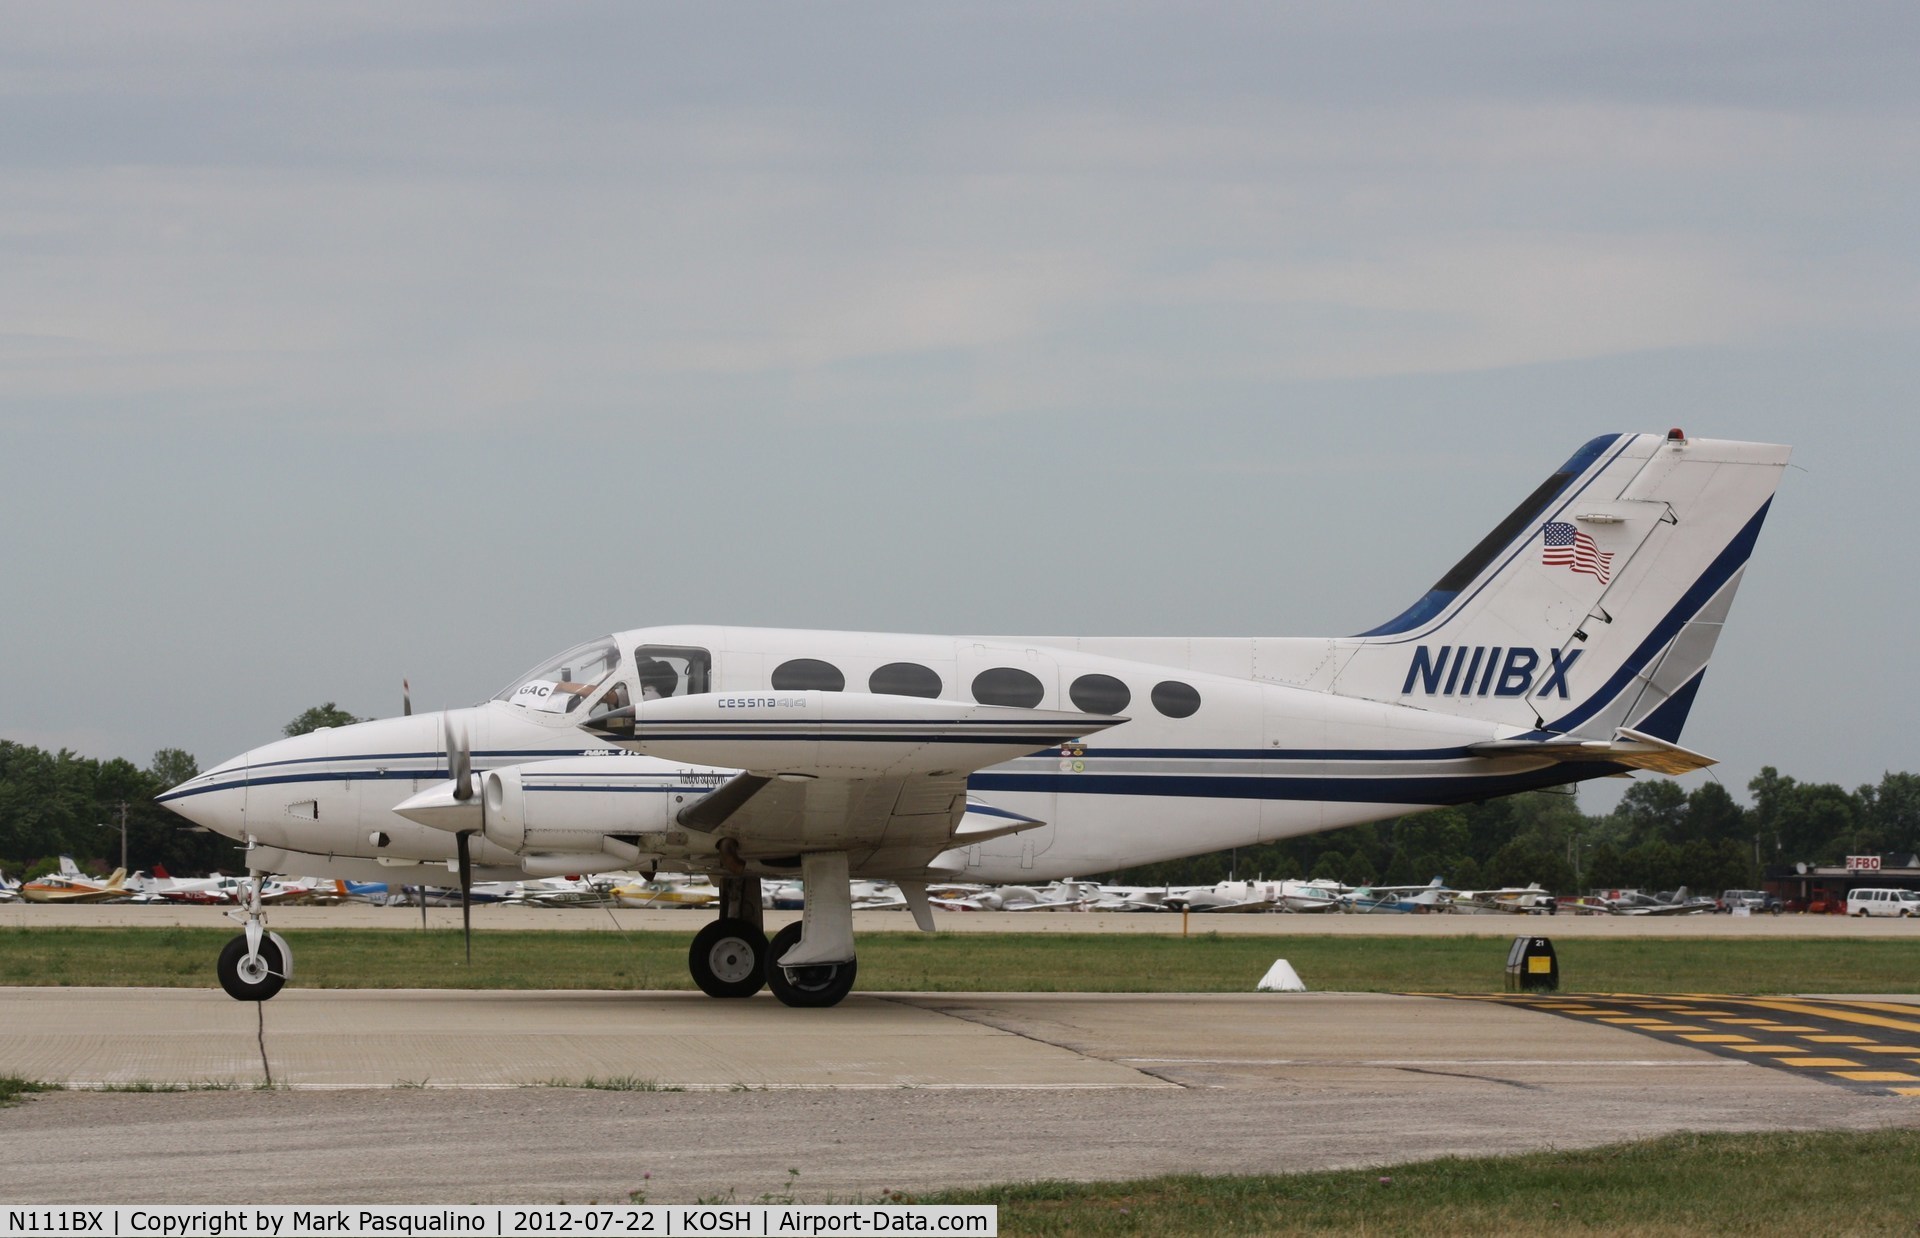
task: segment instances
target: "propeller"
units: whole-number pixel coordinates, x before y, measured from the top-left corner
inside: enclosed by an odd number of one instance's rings
[[[403,678],[403,716],[411,716],[413,711],[412,706],[410,688],[410,682],[405,678]]]
[[[449,758],[449,776],[453,783],[452,794],[454,799],[463,803],[472,799],[474,795],[471,776],[471,751],[464,728],[456,728],[448,715],[443,715],[443,727]]]
[[[456,729],[449,715],[443,715],[443,727],[447,744],[453,798],[463,804],[474,799],[474,791],[471,774],[471,751],[464,728]],[[455,831],[456,851],[467,964],[472,962],[471,909],[472,874],[470,844],[472,830]],[[484,801],[479,807],[484,815]]]
[[[470,895],[472,882],[470,843],[471,832],[463,831],[455,834],[466,954],[466,962],[470,967],[472,960],[471,909]]]

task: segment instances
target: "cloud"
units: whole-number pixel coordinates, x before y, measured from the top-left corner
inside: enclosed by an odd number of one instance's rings
[[[1850,110],[1781,99],[1735,101],[1552,85],[1508,27],[1563,41],[1570,30],[1515,9],[1422,25],[1436,68],[1366,95],[1310,62],[1314,40],[1378,42],[1378,22],[1326,15],[1268,26],[1252,10],[1197,27],[1149,4],[1119,32],[1088,29],[1086,11],[1056,13],[1022,50],[998,49],[996,22],[955,10],[864,33],[926,57],[938,45],[981,57],[971,95],[953,64],[928,58],[925,90],[898,90],[879,108],[859,81],[862,52],[816,22],[663,20],[604,30],[591,8],[532,23],[508,9],[295,6],[278,18],[241,6],[100,25],[34,16],[10,54],[23,123],[0,148],[0,253],[10,277],[0,288],[0,423],[63,415],[120,420],[279,419],[352,429],[510,424],[535,416],[816,416],[882,422],[1140,405],[1191,389],[1491,369],[1700,346],[1765,346],[1787,332],[1912,321],[1914,261],[1904,218],[1920,146],[1909,105]],[[1702,35],[1679,23],[1647,32],[1666,56],[1697,49]],[[817,64],[773,55],[795,37],[827,48]],[[1275,42],[1291,72],[1258,74],[1253,51]],[[1178,58],[1204,47],[1222,54],[1217,79]],[[1351,66],[1371,82],[1410,49]],[[1077,91],[1050,82],[1049,55],[1074,75]]]

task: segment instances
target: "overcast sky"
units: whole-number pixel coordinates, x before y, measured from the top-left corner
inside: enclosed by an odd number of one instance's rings
[[[1740,797],[1759,766],[1851,786],[1919,765],[1914,548],[1907,538],[1920,384],[1920,10],[1909,4],[1101,4],[0,4],[0,737],[139,761],[178,745],[209,765],[266,739],[309,704],[397,713],[402,675],[422,708],[473,702],[560,647],[615,629],[681,621],[926,631],[1338,636],[1398,614],[1581,442],[1604,431],[1665,430],[1792,443],[1797,450],[1686,735]]]

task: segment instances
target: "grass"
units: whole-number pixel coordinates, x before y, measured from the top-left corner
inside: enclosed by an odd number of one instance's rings
[[[29,1094],[61,1090],[60,1085],[31,1080],[15,1075],[0,1075],[0,1108],[19,1103],[22,1098]]]
[[[884,934],[861,938],[858,990],[954,991],[1249,992],[1276,957],[1287,957],[1312,991],[1484,992],[1502,989],[1506,939],[1325,936],[1261,937],[1039,934]],[[690,932],[490,931],[476,937],[474,963],[467,967],[458,931],[397,932],[380,929],[313,929],[294,934],[295,988],[690,989],[686,957]],[[1793,938],[1560,938],[1562,986],[1571,991],[1768,993],[1799,992],[1902,993],[1920,992],[1920,953],[1906,939]],[[212,928],[136,928],[13,927],[0,930],[0,986],[104,986],[213,987],[213,961],[232,930]]]
[[[162,1093],[208,1091],[236,1091],[242,1086],[232,1081],[210,1079],[197,1081],[165,1082],[149,1080],[137,1080],[122,1082],[108,1082],[87,1086],[82,1090],[118,1093]]]
[[[1543,1151],[1515,1157],[1448,1158],[1382,1168],[1249,1177],[1172,1176],[1115,1183],[1044,1182],[943,1192],[912,1199],[919,1203],[997,1205],[1003,1235],[1257,1235],[1324,1232],[1411,1235],[1603,1233],[1609,1235],[1913,1234],[1920,1201],[1914,1166],[1920,1163],[1920,1130],[1864,1132],[1688,1134],[1578,1151]]]
[[[629,1075],[602,1078],[591,1076],[580,1080],[550,1079],[543,1086],[558,1088],[568,1088],[625,1092],[682,1092],[687,1089],[679,1086],[663,1084],[656,1080]]]

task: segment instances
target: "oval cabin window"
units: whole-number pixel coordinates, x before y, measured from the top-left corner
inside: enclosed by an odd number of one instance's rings
[[[1026,708],[1039,706],[1045,691],[1040,680],[1029,672],[1013,667],[996,667],[980,672],[972,682],[972,694],[977,703]]]
[[[1185,718],[1194,714],[1201,705],[1200,694],[1191,685],[1177,681],[1163,681],[1155,686],[1151,694],[1152,703],[1159,712],[1171,718]]]
[[[881,666],[872,673],[869,680],[869,690],[875,694],[908,696],[932,699],[939,697],[944,685],[939,674],[925,665],[907,662],[896,662]]]
[[[1127,708],[1131,699],[1130,691],[1123,682],[1112,676],[1101,674],[1086,674],[1075,679],[1070,687],[1069,696],[1075,707],[1087,713],[1107,715],[1118,715]]]
[[[772,687],[779,690],[798,691],[814,690],[832,692],[844,691],[846,677],[836,666],[818,659],[801,658],[786,661],[774,669],[770,682]]]

